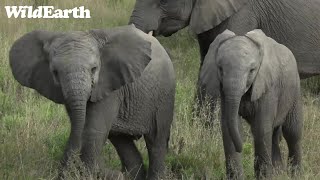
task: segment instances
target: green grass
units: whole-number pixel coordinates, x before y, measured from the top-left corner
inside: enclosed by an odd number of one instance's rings
[[[55,104],[37,94],[33,90],[21,87],[12,77],[8,62],[8,52],[13,42],[22,35],[35,29],[42,29],[58,31],[83,30],[112,27],[127,24],[130,15],[134,4],[134,0],[21,0],[1,0],[0,5],[0,107],[0,179],[54,179],[57,175],[57,168],[67,139],[70,126],[63,106]],[[177,76],[177,86],[174,121],[172,126],[169,153],[166,159],[167,169],[167,179],[225,179],[225,173],[224,156],[219,121],[215,121],[214,127],[208,128],[204,126],[203,119],[207,119],[207,113],[202,113],[200,118],[194,118],[191,112],[194,92],[199,66],[199,58],[198,45],[194,36],[186,29],[168,38],[158,38],[166,49],[170,52]],[[302,83],[304,88],[304,119],[305,117],[303,144],[303,173],[299,179],[320,179],[320,140],[320,124],[319,99],[317,95],[320,86],[318,77]],[[92,19],[7,19],[3,6],[4,5],[53,5],[60,8],[71,8],[83,5],[91,10]],[[253,179],[253,150],[252,140],[248,126],[245,125],[245,140],[243,156],[243,162],[246,179]],[[105,146],[104,153],[105,161],[109,167],[120,170],[121,164],[113,147],[109,143]],[[147,165],[147,154],[143,140],[139,140],[137,144],[143,155]],[[280,172],[273,179],[290,179],[285,172]],[[287,148],[282,140],[283,153],[287,155]],[[214,118],[218,118],[217,111]]]

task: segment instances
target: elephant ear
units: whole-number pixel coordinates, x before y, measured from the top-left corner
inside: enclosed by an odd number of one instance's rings
[[[190,20],[190,26],[193,32],[197,34],[199,34],[209,30],[215,27],[238,11],[241,10],[239,9],[249,1],[247,0],[195,0],[195,3],[192,12]]]
[[[14,77],[21,85],[34,89],[42,95],[51,100],[57,103],[63,103],[64,101],[63,95],[60,87],[55,84],[49,68],[49,53],[45,50],[50,44],[55,37],[59,36],[59,33],[38,30],[26,34],[19,39],[15,41],[10,50],[9,55],[10,66]]]
[[[252,40],[254,43],[258,45],[260,52],[261,61],[259,71],[258,71],[254,81],[252,87],[251,101],[255,101],[259,99],[264,93],[268,91],[268,89],[272,87],[277,80],[279,76],[280,70],[280,65],[275,48],[278,48],[277,43],[272,39],[266,36],[262,30],[258,29],[257,29],[247,33],[245,36]]]
[[[217,56],[218,50],[222,43],[236,36],[233,32],[229,30],[225,30],[223,33],[219,34],[216,38],[211,44],[208,51],[207,55],[205,57],[204,62],[201,68],[200,75],[200,87],[204,87],[204,91],[214,99],[218,97],[220,92],[220,84],[218,67],[218,63]]]
[[[146,67],[151,60],[151,43],[145,40],[140,36],[136,32],[133,25],[126,26],[105,30],[95,30],[89,31],[97,41],[99,45],[100,51],[101,66],[99,78],[98,82],[93,88],[91,96],[91,101],[94,102],[98,101],[109,95],[110,93],[135,80],[140,77]]]

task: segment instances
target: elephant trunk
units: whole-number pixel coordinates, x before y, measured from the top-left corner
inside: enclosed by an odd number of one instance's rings
[[[80,150],[81,146],[81,140],[86,118],[86,110],[87,102],[90,96],[92,80],[88,73],[84,73],[80,71],[75,72],[67,74],[63,80],[61,78],[61,85],[62,89],[66,102],[66,107],[70,118],[71,124],[71,130],[69,139],[66,152],[67,157],[72,152]]]
[[[147,5],[146,5],[144,1],[137,1],[134,7],[133,11],[129,20],[129,24],[134,24],[136,28],[137,28],[146,33],[148,33],[151,31],[157,30],[159,25],[160,18],[160,13],[154,13],[152,12],[157,10],[152,8],[151,8]]]
[[[142,20],[143,22],[142,18],[138,18],[140,17],[134,13],[136,12],[133,12],[132,16],[131,16],[128,24],[131,25],[129,24],[134,24],[135,27],[146,33],[149,33],[146,31],[148,31],[146,27],[144,26]]]
[[[236,151],[240,153],[242,150],[242,142],[238,124],[239,119],[239,115],[238,115],[241,98],[241,96],[226,96],[228,97],[224,97],[224,105],[223,105],[225,109],[224,114],[225,119],[227,122],[228,131],[230,136],[232,140]]]
[[[71,131],[69,140],[68,145],[70,145],[70,148],[76,150],[78,150],[81,146],[81,140],[82,134],[84,127],[86,115],[86,105],[87,101],[83,100],[79,100],[74,104],[71,103],[68,108],[70,113],[69,113],[71,124]]]

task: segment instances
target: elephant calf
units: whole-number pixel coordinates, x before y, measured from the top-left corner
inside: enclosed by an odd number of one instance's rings
[[[221,93],[221,124],[226,162],[227,176],[231,179],[243,179],[243,175],[240,154],[242,150],[242,144],[241,135],[239,130],[240,120],[239,115],[243,117],[251,126],[251,130],[254,137],[255,157],[255,161],[254,165],[256,177],[267,176],[271,175],[272,165],[281,164],[281,158],[279,145],[281,130],[287,143],[289,151],[289,163],[294,171],[299,169],[301,162],[301,141],[303,121],[302,112],[302,107],[300,93],[300,80],[295,59],[293,55],[289,49],[268,37],[260,30],[254,30],[248,33],[244,36],[236,36],[233,32],[226,30],[216,38],[216,40],[211,44],[200,73],[200,82],[205,88],[208,94],[214,99]]]
[[[10,51],[10,63],[13,75],[20,84],[34,89],[47,98],[57,103],[64,104],[70,118],[71,126],[71,131],[62,162],[62,170],[66,167],[70,158],[76,151],[80,151],[80,158],[88,169],[92,172],[103,167],[101,151],[108,137],[116,149],[122,163],[123,171],[127,171],[134,179],[155,179],[162,175],[165,167],[164,161],[167,151],[173,114],[175,90],[175,77],[172,63],[166,52],[157,40],[137,29],[132,25],[104,30],[93,30],[86,32],[61,32],[35,31],[26,34],[15,42]],[[144,135],[149,156],[149,170],[147,176],[143,165],[142,158],[133,141]],[[59,177],[63,177],[61,171]]]

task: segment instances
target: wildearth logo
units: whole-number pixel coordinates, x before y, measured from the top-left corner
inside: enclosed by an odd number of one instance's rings
[[[84,6],[78,7],[76,7],[72,9],[65,9],[63,10],[59,9],[55,9],[54,6],[38,6],[38,7],[34,9],[33,6],[5,6],[6,11],[8,19],[12,17],[17,18],[66,18],[91,18],[90,11],[90,10],[84,8]]]

